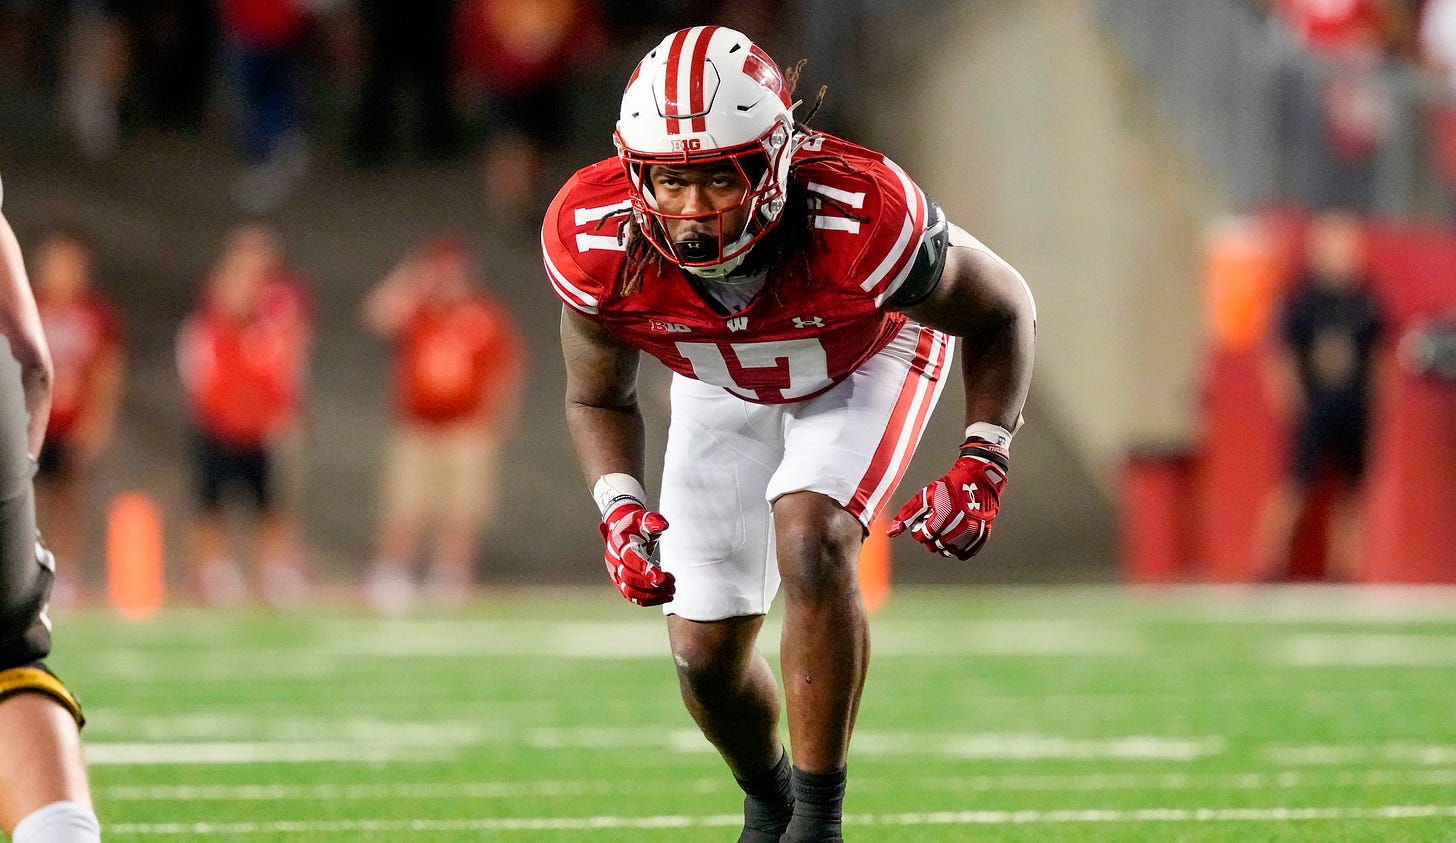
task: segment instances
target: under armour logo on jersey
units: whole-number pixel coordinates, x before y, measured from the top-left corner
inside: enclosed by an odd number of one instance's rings
[[[729,330],[735,332],[746,330],[748,325],[748,318],[745,316],[730,318],[726,321],[726,325]]]
[[[808,327],[824,327],[825,323],[821,317],[816,316],[806,319],[799,317],[793,317],[792,321],[795,327],[800,329]]]

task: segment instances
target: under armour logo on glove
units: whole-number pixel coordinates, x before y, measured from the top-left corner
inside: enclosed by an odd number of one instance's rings
[[[675,591],[675,579],[672,574],[664,571],[658,566],[658,538],[669,526],[662,514],[647,510],[639,500],[627,498],[607,512],[600,527],[606,546],[604,560],[610,576],[624,598],[637,605],[646,606],[661,605],[672,601]]]
[[[900,509],[886,533],[892,538],[908,530],[918,542],[943,556],[966,560],[975,555],[988,540],[993,522],[999,511],[999,497],[1006,484],[1010,455],[1004,446],[977,439],[968,439],[961,449],[961,456],[946,475],[925,487]]]

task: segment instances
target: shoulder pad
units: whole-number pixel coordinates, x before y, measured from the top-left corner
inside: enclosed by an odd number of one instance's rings
[[[830,238],[831,231],[843,231],[860,239],[859,246],[848,251],[851,256],[844,274],[880,305],[896,293],[910,275],[925,238],[933,236],[930,204],[922,191],[904,171],[883,155],[828,135],[814,135],[803,144],[796,155],[802,163],[795,176],[809,192],[814,226]],[[806,160],[823,155],[823,161]]]
[[[566,304],[586,314],[597,314],[601,299],[612,290],[626,254],[620,236],[630,208],[625,176],[615,159],[607,159],[580,171],[571,177],[555,197],[545,216],[542,232],[543,262],[554,291]]]

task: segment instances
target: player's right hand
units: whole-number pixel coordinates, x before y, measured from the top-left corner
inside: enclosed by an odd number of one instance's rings
[[[657,539],[668,526],[666,519],[659,513],[647,510],[641,502],[626,498],[607,512],[600,527],[606,545],[604,561],[612,580],[624,598],[639,606],[655,606],[671,602],[675,592],[675,578],[658,565]]]

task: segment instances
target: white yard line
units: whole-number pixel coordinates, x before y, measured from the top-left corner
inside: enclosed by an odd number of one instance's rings
[[[1223,753],[1227,742],[1222,736],[1165,737],[1140,735],[1087,738],[1031,733],[953,733],[933,734],[859,730],[854,737],[854,753],[861,757],[929,757],[984,760],[1080,760],[1191,761]],[[524,745],[543,750],[643,748],[649,746],[685,753],[713,753],[713,748],[696,729],[663,730],[646,736],[641,730],[599,727],[535,728],[524,731]]]
[[[320,763],[324,762],[377,763],[451,760],[458,753],[446,746],[370,745],[344,741],[290,742],[216,742],[130,743],[87,742],[83,749],[89,766],[234,765],[264,763]]]
[[[152,801],[168,802],[203,801],[231,802],[270,801],[361,801],[407,799],[516,799],[526,797],[575,797],[613,793],[612,783],[600,781],[563,781],[509,782],[492,782],[292,785],[267,784],[219,785],[117,785],[96,789],[98,798],[105,801],[145,802]]]
[[[1305,634],[1288,636],[1274,643],[1270,650],[1270,661],[1283,666],[1306,668],[1351,667],[1456,667],[1456,635],[1429,634],[1357,633],[1341,634]]]
[[[1152,774],[1124,773],[1102,774],[1023,774],[933,777],[912,783],[926,791],[994,793],[999,792],[1064,792],[1224,790],[1286,790],[1312,788],[1424,787],[1456,787],[1456,769],[1382,770],[1316,773],[1305,770],[1211,774],[1170,773]],[[640,790],[640,783],[620,785],[600,780],[512,782],[508,781],[413,783],[284,785],[280,784],[193,785],[113,785],[96,788],[98,799],[107,802],[379,801],[401,799],[424,800],[550,798],[571,798]],[[704,794],[730,790],[726,777],[693,779],[677,782],[678,788]],[[910,785],[906,780],[856,776],[855,786],[868,788],[891,784]]]
[[[1456,744],[1430,744],[1407,742],[1388,742],[1379,745],[1356,744],[1326,745],[1276,745],[1263,748],[1260,754],[1272,763],[1281,766],[1349,766],[1368,763],[1403,764],[1430,767],[1456,765]]]
[[[664,621],[643,619],[576,622],[481,620],[405,620],[327,624],[309,634],[307,643],[298,646],[254,648],[223,661],[201,664],[193,660],[178,660],[174,653],[122,647],[92,653],[87,673],[113,679],[185,677],[190,681],[217,682],[245,679],[277,681],[337,676],[347,672],[346,659],[380,660],[405,658],[477,661],[487,658],[547,657],[586,660],[669,660],[670,653]],[[1078,657],[1139,657],[1148,649],[1140,631],[1132,626],[1118,623],[1049,619],[992,619],[946,623],[906,619],[880,623],[874,630],[876,654],[889,656]],[[781,618],[769,618],[759,638],[760,650],[771,656],[777,653]]]
[[[1384,821],[1456,817],[1456,805],[1395,805],[1359,808],[1290,808],[1106,809],[923,812],[892,814],[852,814],[845,817],[846,826],[985,826],[1063,824],[1273,822],[1304,821]],[[107,837],[313,834],[334,833],[412,833],[537,831],[550,832],[609,829],[663,829],[736,827],[742,823],[741,815],[722,814],[705,816],[669,815],[635,817],[608,815],[568,818],[560,817],[434,820],[367,820],[169,823],[119,823],[108,826]]]
[[[657,750],[685,755],[712,754],[716,751],[696,728],[662,729],[655,731],[615,727],[529,727],[511,730],[508,724],[383,722],[374,720],[332,722],[311,718],[250,721],[224,717],[179,724],[175,735],[140,734],[135,741],[88,740],[85,751],[92,764],[138,766],[188,764],[303,763],[330,761],[432,760],[475,747],[496,746],[526,747],[537,751],[623,750]],[[1221,736],[1161,736],[1139,735],[1088,737],[1022,732],[948,733],[932,734],[865,729],[855,735],[855,755],[864,758],[924,757],[963,760],[1094,760],[1188,762],[1224,753],[1228,742]]]

